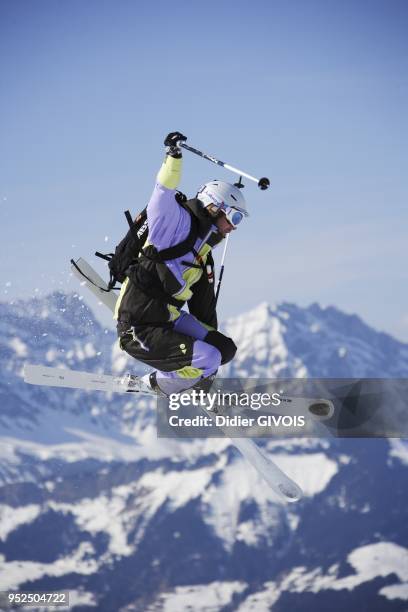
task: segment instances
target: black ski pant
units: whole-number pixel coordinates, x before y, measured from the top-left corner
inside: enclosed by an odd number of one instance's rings
[[[182,311],[175,322],[162,325],[129,326],[119,322],[118,329],[120,347],[134,358],[157,370],[156,376],[159,387],[166,393],[176,393],[191,387],[201,379],[213,375],[218,369],[220,365],[228,362],[235,356],[236,346],[231,339],[217,331],[211,330],[189,313]]]

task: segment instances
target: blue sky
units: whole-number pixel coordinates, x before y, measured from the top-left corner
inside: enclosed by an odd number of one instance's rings
[[[77,290],[76,280],[69,276],[69,258],[83,256],[92,261],[94,250],[111,250],[127,228],[122,212],[128,208],[136,213],[148,200],[163,156],[162,139],[172,129],[184,131],[190,143],[256,175],[270,176],[271,190],[262,193],[248,181],[245,191],[251,216],[234,234],[230,244],[219,318],[239,313],[261,302],[293,301],[303,306],[315,301],[359,314],[369,323],[408,341],[407,212],[408,3],[389,1],[192,2],[66,1],[11,2],[0,0],[0,201],[2,256],[0,262],[0,297],[5,300],[45,293],[54,289]],[[186,153],[182,189],[191,196],[201,183],[214,178],[235,179],[233,175]]]

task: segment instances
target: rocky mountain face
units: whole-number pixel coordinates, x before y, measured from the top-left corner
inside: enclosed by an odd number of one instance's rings
[[[24,362],[115,374],[146,371],[118,349],[114,334],[102,328],[78,295],[53,294],[45,298],[0,305],[0,590],[70,590],[73,609],[107,611],[269,611],[406,610],[408,606],[408,542],[406,500],[408,449],[403,441],[380,439],[297,439],[260,441],[277,463],[304,488],[305,498],[297,504],[285,505],[271,495],[260,478],[226,439],[172,440],[156,437],[154,400],[101,393],[28,386],[21,380]],[[358,317],[315,304],[305,309],[287,303],[272,308],[265,304],[226,322],[224,327],[239,347],[236,359],[223,371],[225,377],[408,377],[408,346],[365,325]]]

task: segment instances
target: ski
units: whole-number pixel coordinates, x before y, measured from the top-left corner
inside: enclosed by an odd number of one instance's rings
[[[143,394],[157,396],[154,391],[146,387],[139,377],[130,375],[131,374],[117,377],[111,375],[91,373],[61,368],[57,368],[39,365],[25,364],[24,369],[24,381],[29,384],[57,387],[61,387],[78,389],[90,391],[100,391],[120,393],[128,393],[135,392]]]
[[[223,432],[225,437],[234,445],[244,458],[261,476],[275,493],[286,501],[292,503],[300,500],[303,496],[303,492],[299,485],[295,482],[272,461],[265,451],[260,447],[250,438],[228,438],[225,427],[219,427]],[[200,406],[204,413],[211,418],[214,413],[207,410],[204,406]]]
[[[111,375],[90,373],[62,368],[26,364],[24,370],[24,381],[29,384],[78,389],[89,391],[99,391],[121,393],[135,392],[156,397],[156,393],[152,389],[145,388],[138,377],[130,375],[116,377]],[[253,440],[246,438],[235,438],[230,440],[248,462],[258,471],[275,493],[290,502],[298,501],[302,496],[302,492],[299,486],[284,473]],[[200,407],[206,415],[211,417],[211,413],[204,406]]]
[[[91,391],[93,390],[120,393],[139,393],[156,396],[155,392],[144,384],[139,377],[129,374],[118,376],[107,375],[53,367],[29,364],[24,365],[24,381],[29,384],[57,387],[73,388]],[[322,418],[315,408],[326,410],[324,417],[326,420],[328,414],[332,414],[333,403],[327,400],[313,399],[297,397],[281,396],[282,405],[289,406],[297,413],[308,413],[316,419]]]
[[[156,397],[158,396],[154,391],[145,387],[139,377],[128,375],[117,377],[111,375],[90,373],[62,368],[26,364],[24,368],[24,380],[27,384],[78,389],[89,391],[99,391],[121,393],[135,392]],[[250,439],[246,438],[235,438],[230,441],[240,452],[245,459],[258,471],[274,492],[289,502],[298,501],[302,496],[302,492],[299,486],[292,480],[269,458],[267,454]],[[206,415],[211,417],[211,413],[202,405],[201,408]]]
[[[244,438],[235,438],[230,440],[242,455],[264,479],[273,491],[286,501],[292,503],[300,500],[303,496],[303,492],[299,485],[294,481],[273,462],[262,448],[257,445],[252,439]]]
[[[117,299],[117,296],[113,290],[109,291],[106,283],[85,259],[79,258],[77,261],[71,260],[71,271],[78,279],[82,285],[87,287],[99,300],[113,312],[114,312]]]

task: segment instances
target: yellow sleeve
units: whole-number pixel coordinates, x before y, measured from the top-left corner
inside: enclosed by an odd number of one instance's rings
[[[168,189],[176,189],[180,181],[181,176],[182,162],[182,158],[175,158],[167,155],[159,171],[157,176],[157,180],[160,184]]]

